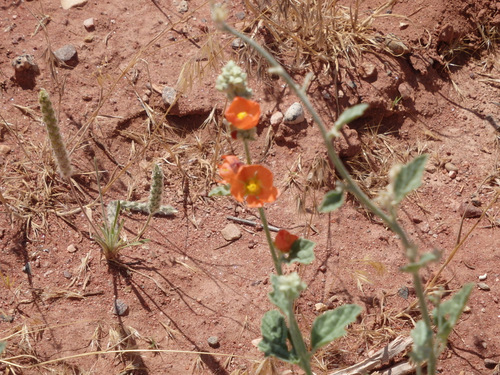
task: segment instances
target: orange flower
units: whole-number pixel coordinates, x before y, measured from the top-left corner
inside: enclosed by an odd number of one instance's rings
[[[273,186],[273,175],[271,171],[264,167],[259,165],[244,165],[239,168],[238,172],[231,182],[231,193],[236,200],[243,203],[245,196],[249,207],[262,207],[264,203],[270,203],[275,201],[278,194],[277,188]]]
[[[260,106],[257,102],[253,101],[240,97],[235,97],[232,102],[230,106],[226,109],[225,115],[226,119],[235,127],[240,130],[247,130],[253,128],[258,124],[261,112]]]
[[[244,165],[236,156],[232,155],[225,155],[221,157],[224,161],[219,167],[219,175],[223,178],[222,183],[230,183],[239,171],[240,167]]]
[[[283,229],[278,232],[278,233],[275,239],[274,246],[277,248],[282,252],[287,254],[290,250],[294,242],[299,239],[299,237],[290,233]]]

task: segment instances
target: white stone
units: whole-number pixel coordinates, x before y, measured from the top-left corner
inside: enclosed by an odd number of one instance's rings
[[[299,102],[295,102],[289,107],[285,113],[284,118],[284,123],[289,125],[298,124],[304,121],[305,119],[304,111],[301,104]]]
[[[94,18],[89,18],[85,20],[84,19],[83,24],[84,26],[87,31],[91,31],[95,29],[95,25]]]
[[[270,124],[274,126],[280,124],[283,120],[284,116],[282,112],[278,111],[273,114],[270,119]]]
[[[70,9],[74,7],[83,6],[89,1],[87,0],[61,0],[61,4],[62,8],[66,10]]]

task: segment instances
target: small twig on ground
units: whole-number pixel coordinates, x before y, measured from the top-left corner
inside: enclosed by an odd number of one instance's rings
[[[250,220],[243,219],[231,216],[230,216],[225,217],[229,220],[244,224],[256,227],[259,226],[261,226],[261,224],[254,222]],[[269,230],[270,230],[274,232],[279,232],[280,228],[278,228],[274,226],[269,226]]]

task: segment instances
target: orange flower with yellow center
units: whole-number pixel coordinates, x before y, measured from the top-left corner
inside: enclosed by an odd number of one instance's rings
[[[258,124],[261,112],[260,106],[257,102],[240,97],[235,97],[232,102],[230,106],[226,109],[225,115],[226,119],[235,127],[240,130],[248,130],[255,127]]]
[[[231,155],[222,155],[223,163],[219,167],[219,175],[223,178],[222,182],[230,184],[233,179],[239,171],[240,167],[244,165],[237,156]]]
[[[270,203],[276,200],[278,193],[277,188],[273,186],[273,175],[271,171],[264,167],[259,165],[245,165],[240,167],[237,173],[230,183],[231,185],[231,194],[237,201],[242,202],[246,199],[247,203],[249,207],[262,207],[266,203]]]
[[[286,253],[290,252],[292,246],[295,241],[299,239],[299,237],[283,229],[278,232],[274,242],[275,247],[281,251],[281,252]]]

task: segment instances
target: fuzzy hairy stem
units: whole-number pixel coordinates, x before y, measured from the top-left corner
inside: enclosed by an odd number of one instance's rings
[[[391,230],[399,236],[409,261],[412,262],[417,259],[417,248],[409,238],[405,231],[399,224],[396,219],[388,215],[375,204],[361,189],[355,182],[340,159],[334,148],[325,125],[304,91],[291,77],[279,63],[275,60],[273,56],[252,39],[232,28],[224,21],[220,18],[216,20],[217,26],[223,31],[229,32],[248,44],[253,48],[270,63],[271,67],[269,72],[280,75],[299,98],[312,116],[319,129],[324,141],[330,159],[335,166],[340,175],[345,181],[346,188],[370,211],[381,218]],[[421,311],[424,323],[431,329],[432,327],[427,306],[422,281],[417,271],[413,275],[413,280]],[[429,374],[435,374],[436,364],[436,358],[434,352],[432,353],[428,363],[428,370]],[[431,343],[434,348],[434,340]]]

